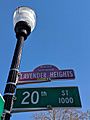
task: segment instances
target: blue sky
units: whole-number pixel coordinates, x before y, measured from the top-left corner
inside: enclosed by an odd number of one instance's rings
[[[90,82],[89,78],[90,74],[90,53],[89,55],[90,47],[90,1],[88,0],[55,0],[22,0],[9,0],[6,2],[5,0],[1,0],[0,3],[0,34],[1,38],[0,51],[0,69],[1,67],[0,74],[0,93],[3,95],[4,90],[8,75],[16,42],[15,31],[14,33],[13,22],[13,13],[15,9],[19,6],[28,6],[34,9],[37,15],[37,24],[35,29],[28,38],[25,42],[23,50],[22,58],[20,67],[20,71],[28,71],[26,72],[32,71],[32,70],[40,65],[45,64],[49,64],[57,66],[60,69],[73,69],[75,72],[76,79],[71,81],[67,80],[63,81],[61,80],[57,82],[46,83],[40,84],[36,84],[24,86],[17,86],[19,87],[23,87],[52,86],[78,86],[82,104],[82,109],[80,110],[85,110],[90,109]],[[27,120],[31,119],[31,117],[32,113],[23,113],[19,114],[14,114],[11,118],[11,120],[16,120],[20,118],[23,120],[25,119],[24,116],[26,117]]]

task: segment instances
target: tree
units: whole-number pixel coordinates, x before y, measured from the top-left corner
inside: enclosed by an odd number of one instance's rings
[[[41,112],[34,114],[34,120],[90,120],[90,111],[84,112],[81,111],[73,108],[72,109],[68,108],[60,108],[58,109],[54,109],[43,112]]]

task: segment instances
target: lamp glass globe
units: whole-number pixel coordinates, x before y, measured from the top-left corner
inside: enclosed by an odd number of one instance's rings
[[[20,21],[24,21],[28,23],[27,24],[31,27],[31,32],[32,32],[36,25],[36,15],[34,11],[30,8],[29,7],[25,7],[21,6],[23,7],[18,7],[15,11],[13,15],[13,19],[14,29],[16,24],[16,23]]]

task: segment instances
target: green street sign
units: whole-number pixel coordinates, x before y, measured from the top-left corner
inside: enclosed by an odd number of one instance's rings
[[[3,114],[4,102],[5,102],[1,94],[0,95],[0,120],[1,120],[2,112]]]
[[[53,107],[81,107],[81,103],[79,94],[78,87],[43,87],[39,88],[18,88],[16,91],[16,96],[15,94],[16,99],[15,99],[12,112],[20,112],[24,111],[25,113],[25,111],[42,110],[49,109]]]

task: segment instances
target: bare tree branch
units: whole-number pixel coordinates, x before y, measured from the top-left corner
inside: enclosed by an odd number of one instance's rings
[[[86,112],[83,112],[79,110],[75,109],[63,108],[64,109],[61,108],[59,109],[55,109],[49,110],[46,112],[44,112],[37,114],[34,115],[34,120],[90,120],[90,110]]]

